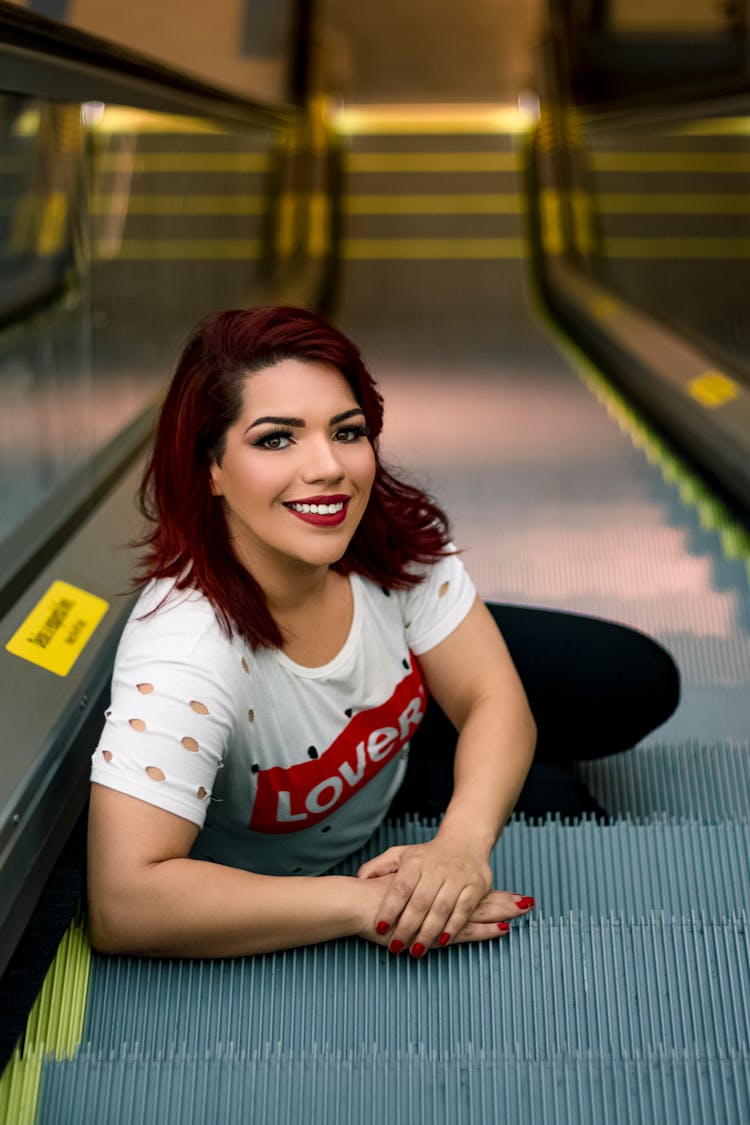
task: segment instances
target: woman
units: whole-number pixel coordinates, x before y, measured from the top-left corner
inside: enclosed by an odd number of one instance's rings
[[[445,516],[423,493],[390,475],[378,457],[383,403],[355,346],[326,322],[302,309],[274,308],[218,313],[200,324],[185,348],[165,400],[140,499],[151,524],[143,564],[144,590],[121,639],[114,673],[112,703],[93,763],[89,837],[89,900],[92,940],[100,951],[199,957],[247,955],[356,935],[417,957],[438,946],[500,937],[535,904],[530,897],[492,889],[489,856],[523,789],[535,752],[536,726],[519,676],[491,613],[479,599],[450,541]],[[609,683],[603,704],[610,713],[614,694],[629,722],[627,745],[668,714],[676,699],[676,675],[667,654],[637,633],[562,615],[541,614],[547,629],[531,660],[550,659],[550,636],[576,637],[587,628],[637,639],[631,695],[637,699],[658,671],[663,687],[650,688],[633,724],[633,698]],[[324,874],[365,843],[390,810],[445,812],[432,841],[390,849],[362,866],[356,879]],[[545,674],[529,670],[553,756],[580,749],[582,735],[565,713],[568,694],[545,710]],[[572,702],[575,717],[596,669],[584,669]],[[408,756],[430,699],[421,751]],[[604,742],[596,731],[594,753],[625,747]],[[524,631],[521,621],[518,648],[524,661]]]

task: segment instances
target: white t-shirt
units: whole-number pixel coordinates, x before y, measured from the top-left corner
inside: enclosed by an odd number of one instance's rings
[[[474,602],[475,587],[455,554],[426,569],[426,580],[407,591],[389,591],[358,575],[350,576],[354,610],[349,637],[334,659],[322,667],[301,667],[276,648],[252,651],[239,636],[226,637],[206,596],[196,591],[176,592],[170,579],[153,582],[142,592],[121,638],[114,669],[111,704],[92,765],[91,780],[160,807],[200,826],[191,856],[266,874],[321,874],[363,845],[382,821],[405,773],[409,739],[423,717],[427,695],[414,657],[429,651],[459,626]]]

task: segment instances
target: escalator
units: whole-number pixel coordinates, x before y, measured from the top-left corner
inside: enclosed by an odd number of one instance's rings
[[[572,187],[539,151],[546,127],[514,108],[359,108],[305,119],[248,115],[244,122],[139,106],[132,85],[126,111],[105,112],[86,137],[90,249],[65,300],[52,291],[6,334],[0,376],[13,392],[15,432],[22,428],[21,356],[57,339],[32,381],[34,417],[57,417],[71,399],[80,406],[62,430],[62,447],[7,534],[17,544],[5,570],[4,646],[56,580],[109,603],[67,677],[3,650],[6,726],[2,871],[4,990],[28,933],[45,931],[35,904],[85,804],[87,760],[104,708],[113,647],[128,608],[132,498],[156,397],[179,339],[206,308],[276,299],[327,304],[334,318],[362,347],[386,399],[383,453],[439,497],[483,597],[609,617],[648,632],[672,651],[681,669],[684,699],[673,718],[630,752],[577,767],[610,815],[609,822],[513,819],[492,856],[496,886],[530,889],[540,905],[503,943],[460,946],[414,963],[364,943],[345,941],[235,961],[162,962],[97,956],[87,945],[84,910],[74,915],[0,1086],[0,1117],[12,1122],[397,1121],[619,1122],[744,1120],[750,1103],[747,872],[749,816],[750,540],[741,518],[742,500],[711,467],[711,439],[702,437],[706,469],[666,408],[647,420],[640,406],[665,397],[657,370],[666,336],[650,351],[644,334],[632,384],[607,377],[627,366],[622,343],[596,347],[582,320],[593,301],[601,339],[621,315],[647,316],[688,349],[712,351],[703,329],[691,335],[656,300],[629,302],[630,270],[655,271],[654,260],[618,257],[615,231],[600,233],[606,253],[582,255],[574,240]],[[430,838],[430,824],[386,824],[343,874],[392,843]],[[740,388],[742,362],[724,348],[722,371]],[[67,878],[83,848],[74,831],[61,867]],[[700,258],[702,277],[724,283],[724,264]],[[598,182],[597,201],[635,188]],[[58,501],[67,476],[79,490],[78,503]],[[647,174],[642,213],[660,205]],[[705,197],[704,187],[682,183],[681,194]],[[66,364],[52,382],[50,354]],[[78,426],[88,444],[70,445]]]

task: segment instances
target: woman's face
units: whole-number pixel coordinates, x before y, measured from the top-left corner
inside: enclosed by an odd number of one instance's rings
[[[375,474],[374,452],[366,434],[365,418],[343,373],[329,364],[289,359],[247,377],[240,416],[228,430],[222,462],[211,467],[212,491],[224,500],[229,533],[238,556],[260,583],[269,566],[290,569],[329,566],[342,558],[366,508]]]

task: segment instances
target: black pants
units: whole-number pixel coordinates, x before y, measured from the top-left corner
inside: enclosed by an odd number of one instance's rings
[[[640,632],[605,620],[564,612],[488,603],[522,680],[538,729],[536,756],[515,810],[530,816],[543,816],[548,812],[574,816],[584,812],[603,812],[569,767],[571,762],[612,755],[630,748],[672,714],[679,700],[680,676],[671,656],[659,644]],[[412,740],[407,774],[389,812],[390,817],[412,813],[433,818],[444,811],[452,794],[456,730],[431,698],[424,719]]]

